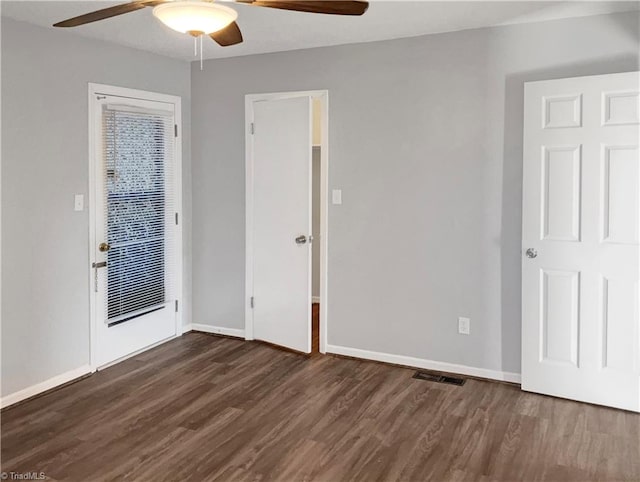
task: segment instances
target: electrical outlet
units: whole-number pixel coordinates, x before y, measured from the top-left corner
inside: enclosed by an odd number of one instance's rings
[[[470,333],[470,318],[460,317],[458,319],[458,330],[459,334],[469,335]]]

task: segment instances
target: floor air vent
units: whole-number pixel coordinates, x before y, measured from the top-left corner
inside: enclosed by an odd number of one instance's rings
[[[465,379],[461,378],[446,376],[428,372],[422,371],[416,371],[412,378],[423,380],[460,386],[464,385]]]

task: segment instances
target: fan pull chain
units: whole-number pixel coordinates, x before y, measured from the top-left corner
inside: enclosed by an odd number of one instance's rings
[[[193,37],[194,41],[194,57],[197,57],[197,37]]]
[[[200,69],[202,72],[203,68],[203,35],[200,35]]]

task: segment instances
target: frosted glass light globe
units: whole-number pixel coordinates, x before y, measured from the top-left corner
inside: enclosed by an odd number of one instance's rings
[[[158,5],[153,10],[153,15],[170,28],[182,33],[189,33],[193,35],[208,34],[218,31],[226,27],[237,19],[237,12],[231,8],[210,2],[198,1],[176,1]]]

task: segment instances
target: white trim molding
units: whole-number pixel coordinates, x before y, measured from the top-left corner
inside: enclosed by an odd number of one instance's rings
[[[312,303],[319,303],[321,302],[321,298],[318,296],[312,296]]]
[[[207,325],[203,324],[195,324],[195,323],[186,328],[185,326],[184,331],[186,332],[188,327],[192,331],[223,335],[245,339],[245,330]]]
[[[29,398],[47,391],[75,380],[92,372],[91,366],[87,364],[75,369],[53,377],[49,379],[26,388],[5,396],[0,399],[0,408],[4,408]]]
[[[335,345],[326,345],[327,353],[383,362],[417,368],[470,376],[520,384],[522,376],[518,373],[500,371],[455,364],[424,359],[407,356],[391,354]]]

